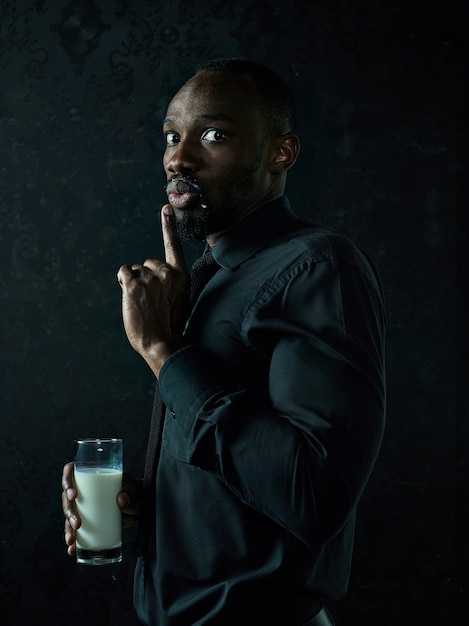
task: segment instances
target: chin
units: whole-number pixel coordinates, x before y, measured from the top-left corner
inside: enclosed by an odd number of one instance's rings
[[[204,241],[208,235],[210,230],[208,226],[208,209],[202,209],[199,211],[189,210],[181,212],[175,213],[176,217],[176,226],[178,234],[182,242],[185,243]]]

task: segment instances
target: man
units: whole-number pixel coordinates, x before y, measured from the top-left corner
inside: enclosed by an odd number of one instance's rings
[[[147,260],[143,265],[121,266],[117,277],[122,288],[124,326],[131,345],[144,358],[155,375],[166,411],[159,464],[143,497],[143,528],[135,577],[134,605],[142,623],[151,625],[288,626],[333,624],[323,604],[342,598],[347,589],[353,542],[355,509],[375,461],[383,433],[385,402],[383,351],[385,321],[382,294],[376,271],[367,256],[344,236],[294,216],[284,195],[287,173],[300,152],[291,94],[281,79],[266,68],[247,61],[230,59],[206,65],[185,83],[170,102],[163,127],[166,143],[163,159],[169,203],[161,209],[165,261]],[[198,297],[188,306],[189,282],[180,241],[205,240],[215,259],[215,270]],[[78,521],[74,504],[75,493],[70,465],[65,467],[63,481],[66,544],[73,555]],[[135,498],[128,487],[117,498],[125,512],[134,513]]]

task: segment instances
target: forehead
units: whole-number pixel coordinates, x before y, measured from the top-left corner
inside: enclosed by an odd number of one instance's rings
[[[249,76],[228,72],[203,72],[188,80],[174,96],[168,107],[167,118],[176,119],[183,117],[211,116],[221,118],[225,117],[233,121],[245,121],[258,119],[261,114],[260,101],[254,82]]]

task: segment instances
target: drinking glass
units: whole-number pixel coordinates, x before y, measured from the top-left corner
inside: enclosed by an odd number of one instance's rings
[[[117,493],[122,489],[123,455],[122,439],[114,438],[91,438],[75,440],[75,456],[74,475],[77,492],[76,505],[82,523],[77,532],[77,562],[83,564],[97,565],[115,563],[122,561],[122,530],[121,511],[116,500]]]

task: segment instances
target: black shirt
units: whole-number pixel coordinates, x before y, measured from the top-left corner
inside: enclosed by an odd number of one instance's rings
[[[344,236],[316,224],[296,219],[284,197],[255,211],[221,238],[212,251],[220,267],[195,304],[185,332],[186,346],[169,358],[160,372],[160,391],[168,408],[156,484],[155,541],[138,562],[135,577],[135,607],[143,623],[174,626],[215,625],[296,626],[314,614],[319,596],[336,600],[346,593],[350,569],[356,505],[374,464],[382,437],[385,410],[384,345],[385,320],[382,293],[376,270],[366,255]]]

